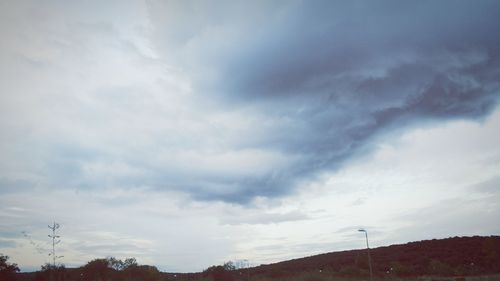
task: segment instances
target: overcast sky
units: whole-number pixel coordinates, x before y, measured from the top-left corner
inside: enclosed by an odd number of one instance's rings
[[[366,227],[373,247],[426,239],[470,235],[500,235],[500,49],[500,1],[494,1],[162,1],[59,1],[0,1],[0,251],[25,270],[39,269],[49,259],[48,223],[59,222],[62,241],[57,247],[65,266],[81,266],[91,259],[112,256],[119,258],[136,257],[139,263],[154,265],[165,271],[197,271],[225,261],[247,259],[254,265],[327,252],[364,247],[364,236],[356,229]]]

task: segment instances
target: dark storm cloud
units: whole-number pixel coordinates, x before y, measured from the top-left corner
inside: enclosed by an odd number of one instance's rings
[[[464,118],[476,119],[486,116],[495,106],[499,96],[500,40],[495,31],[500,25],[500,5],[498,1],[426,1],[412,2],[390,1],[352,1],[348,2],[326,1],[298,1],[263,7],[257,4],[248,9],[241,9],[242,3],[224,5],[227,13],[200,12],[189,3],[178,11],[194,11],[194,23],[187,22],[189,36],[176,42],[175,48],[187,47],[179,56],[186,62],[186,68],[193,68],[192,60],[205,71],[209,69],[212,75],[196,74],[195,90],[216,97],[222,107],[254,107],[275,125],[258,129],[255,137],[243,142],[245,146],[272,150],[291,155],[298,155],[301,160],[287,168],[271,170],[267,175],[227,180],[223,175],[214,185],[229,185],[223,193],[196,185],[188,189],[196,199],[245,203],[258,196],[279,197],[289,193],[302,181],[312,180],[323,171],[333,171],[358,155],[368,152],[376,140],[405,128],[431,122]],[[260,20],[251,25],[247,22],[257,14]]]
[[[186,114],[160,108],[149,111],[158,104],[133,107],[142,103],[152,81],[110,89],[109,85],[99,91],[96,99],[82,108],[81,115],[91,114],[92,118],[75,126],[88,128],[48,146],[34,148],[48,159],[41,165],[36,165],[49,185],[77,188],[110,187],[148,187],[186,192],[198,200],[217,200],[246,204],[259,197],[279,198],[316,179],[325,172],[335,171],[358,156],[368,154],[384,137],[396,135],[405,129],[427,123],[460,118],[481,119],[495,107],[499,96],[500,38],[493,35],[500,24],[500,4],[496,1],[420,1],[415,3],[395,1],[361,2],[312,1],[262,2],[229,1],[216,7],[200,2],[149,2],[149,16],[154,29],[153,39],[160,61],[186,75],[194,97],[181,97],[171,108],[182,108]],[[240,129],[238,124],[217,130],[207,118],[238,112],[237,118],[249,118],[248,126]],[[80,25],[74,22],[71,34],[98,34],[100,30],[113,37],[113,24]],[[258,161],[276,160],[277,164],[262,163],[265,168],[255,172],[256,165],[238,165],[248,160],[249,150],[264,154]],[[0,188],[12,190],[24,184],[11,174],[0,178]],[[120,105],[115,91],[128,102]],[[118,128],[116,139],[109,133]],[[95,115],[108,122],[96,122]],[[218,159],[228,153],[230,160]],[[138,146],[127,147],[134,139]],[[238,166],[233,171],[225,166]],[[129,128],[134,122],[137,128]]]
[[[417,67],[413,69],[420,78],[424,78],[422,71],[435,70],[440,67],[437,61],[427,61],[427,65],[418,68],[418,61],[408,55],[418,56],[422,60],[429,60],[433,56],[440,56],[439,51],[446,51],[449,59],[453,59],[460,50],[483,49],[487,52],[496,53],[498,41],[491,36],[494,32],[494,27],[499,25],[497,3],[484,1],[479,4],[468,2],[436,2],[402,3],[391,1],[373,3],[365,2],[337,3],[333,1],[302,2],[287,8],[278,19],[272,18],[267,19],[267,27],[254,34],[247,32],[238,49],[221,58],[216,66],[221,73],[218,88],[224,88],[227,95],[242,97],[245,102],[252,98],[279,98],[283,96],[302,95],[332,94],[340,89],[338,84],[346,78],[357,79],[344,86],[361,86],[370,79],[371,72],[382,70],[392,70],[402,64],[398,60],[408,60]],[[391,90],[398,90],[397,86],[405,85],[404,80],[398,80],[399,84],[378,87],[378,94]],[[379,99],[398,98],[390,95],[391,91]],[[436,57],[443,63],[448,63],[446,57]],[[413,80],[409,77],[400,76],[395,78]],[[434,73],[429,73],[427,79],[432,78]],[[363,72],[369,74],[360,77]]]

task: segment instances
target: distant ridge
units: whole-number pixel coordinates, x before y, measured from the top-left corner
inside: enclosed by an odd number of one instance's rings
[[[475,236],[471,237],[457,237],[442,239],[434,239],[387,246],[370,249],[374,274],[381,276],[389,274],[400,276],[410,276],[433,275],[459,276],[493,274],[500,273],[500,236]],[[366,274],[368,266],[366,249],[359,249],[328,253],[289,260],[267,265],[262,265],[251,269],[254,274],[272,273],[273,275],[288,274],[295,272],[318,270],[327,270],[343,275],[353,275]]]

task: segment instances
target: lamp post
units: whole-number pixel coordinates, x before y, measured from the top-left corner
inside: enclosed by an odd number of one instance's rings
[[[362,232],[364,232],[365,233],[367,249],[368,260],[370,275],[370,281],[373,281],[372,265],[371,262],[370,250],[368,240],[368,235],[366,230],[364,229],[360,229],[357,231]]]
[[[246,258],[245,260],[244,258],[243,263],[244,261],[247,269],[247,281],[251,280],[250,279],[250,275],[249,262]]]

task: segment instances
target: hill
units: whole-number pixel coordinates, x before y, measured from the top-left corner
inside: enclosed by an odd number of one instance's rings
[[[388,275],[401,277],[430,275],[441,276],[465,276],[495,274],[500,273],[500,236],[493,236],[485,237],[476,236],[472,237],[458,237],[428,240],[376,248],[370,250],[374,276],[383,277]],[[264,265],[251,269],[252,274],[263,274],[269,276],[283,276],[300,272],[313,271],[328,271],[336,275],[345,276],[362,276],[368,274],[367,249],[362,249],[328,253],[291,260],[268,265]]]

